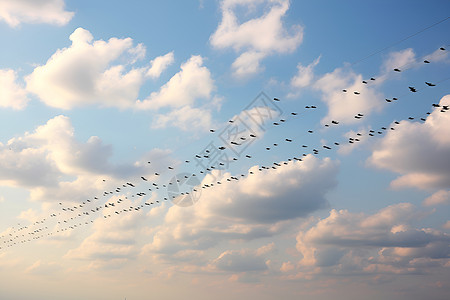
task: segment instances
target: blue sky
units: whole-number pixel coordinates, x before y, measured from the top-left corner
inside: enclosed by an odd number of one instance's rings
[[[242,299],[330,299],[445,299],[450,291],[450,164],[450,111],[449,2],[393,1],[362,2],[263,0],[181,1],[128,1],[0,0],[0,144],[0,299],[147,299],[151,298]]]

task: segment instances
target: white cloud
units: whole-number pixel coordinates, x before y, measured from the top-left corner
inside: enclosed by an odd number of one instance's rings
[[[303,256],[298,265],[303,267],[296,270],[302,272],[352,274],[368,273],[372,274],[381,273],[414,273],[427,271],[432,264],[443,267],[448,259],[450,238],[447,234],[431,229],[424,228],[420,229],[411,228],[410,223],[418,217],[418,213],[413,205],[406,202],[389,206],[372,215],[367,215],[360,213],[351,213],[346,210],[332,210],[327,218],[318,221],[308,230],[300,231],[297,237],[297,249]],[[419,261],[426,262],[420,265]]]
[[[144,76],[144,69],[132,69],[126,72],[126,66],[118,64],[112,65],[120,56],[128,53],[130,62],[142,55],[142,45],[133,48],[132,38],[117,39],[113,37],[106,42],[101,40],[93,41],[93,37],[90,32],[79,27],[69,36],[73,44],[68,48],[64,48],[57,51],[52,55],[45,65],[37,67],[26,79],[27,85],[27,90],[37,95],[46,104],[50,106],[65,109],[69,109],[80,106],[96,104],[102,106],[110,106],[122,108],[130,107],[136,99]]]
[[[149,97],[142,101],[137,101],[136,106],[139,109],[149,109],[156,110],[163,107],[179,108],[188,105],[193,105],[197,99],[209,99],[214,88],[214,82],[208,69],[203,64],[203,58],[200,56],[192,56],[190,59],[181,65],[181,70],[172,77],[165,85],[161,87],[159,91],[151,93]]]
[[[426,206],[431,206],[445,204],[450,204],[450,191],[448,190],[440,190],[438,191],[430,196],[431,197],[426,198],[423,203]]]
[[[20,85],[16,83],[17,75],[15,71],[10,69],[0,69],[0,107],[9,107],[18,110],[25,108],[29,100],[27,96],[26,90]]]
[[[221,2],[222,19],[216,31],[211,35],[210,40],[213,47],[220,49],[232,48],[236,53],[241,53],[239,57],[233,64],[233,69],[236,75],[240,76],[249,75],[261,70],[260,62],[264,57],[277,53],[289,53],[294,51],[302,41],[303,35],[302,28],[298,26],[293,27],[289,33],[284,27],[282,20],[289,8],[289,1],[285,0],[265,1],[243,1],[225,0]],[[256,7],[262,7],[264,12],[261,16],[253,18],[241,23],[237,15],[237,9],[244,6],[248,13],[254,12]]]
[[[311,213],[328,205],[324,195],[336,185],[335,177],[338,169],[337,163],[328,159],[320,160],[312,156],[304,157],[304,162],[291,162],[276,169],[259,171],[257,166],[250,168],[247,177],[242,177],[237,181],[227,181],[230,175],[226,173],[219,177],[215,178],[211,175],[205,177],[202,184],[213,184],[212,188],[201,189],[201,199],[191,208],[184,208],[176,206],[171,207],[165,217],[164,223],[155,230],[155,234],[151,243],[145,246],[145,251],[151,253],[159,253],[167,255],[186,249],[201,250],[207,249],[225,241],[242,239],[249,240],[261,237],[274,235],[283,228],[283,222],[306,216]],[[213,176],[220,176],[217,172]],[[214,183],[221,180],[221,184]]]
[[[185,131],[193,130],[202,131],[208,131],[211,127],[212,122],[212,118],[211,111],[207,109],[193,108],[187,105],[182,107],[178,109],[175,109],[170,112],[166,114],[157,115],[155,119],[152,124],[152,128],[164,128],[168,126],[177,127]]]
[[[312,82],[314,78],[314,67],[318,64],[320,60],[320,55],[319,57],[306,67],[299,63],[297,66],[297,74],[292,78],[290,83],[292,87],[297,88],[295,89],[303,88],[309,86]]]
[[[151,61],[151,66],[148,70],[146,74],[146,76],[148,76],[152,78],[158,78],[165,69],[174,62],[174,56],[173,52],[169,52],[163,56],[159,56],[155,58],[155,59]]]
[[[234,71],[235,76],[240,77],[244,77],[258,73],[263,71],[265,69],[260,65],[260,61],[267,55],[265,53],[253,51],[249,51],[241,54],[232,64],[232,68]]]
[[[147,161],[157,157],[151,169],[147,165],[135,163],[112,164],[109,160],[113,153],[113,146],[103,144],[102,140],[95,136],[90,137],[85,143],[77,141],[75,137],[74,129],[68,117],[60,115],[50,119],[47,123],[36,128],[34,132],[27,132],[23,136],[10,139],[6,145],[0,145],[0,182],[4,185],[27,187],[31,188],[31,196],[32,200],[53,201],[57,199],[78,200],[104,188],[111,184],[116,185],[118,181],[132,177],[145,175],[155,168],[159,168],[169,160],[168,152],[156,149],[147,153],[143,159]],[[109,180],[108,184],[102,183],[101,178]]]
[[[18,26],[21,23],[46,23],[59,25],[59,26],[67,24],[73,17],[74,13],[65,10],[65,0],[42,0],[38,1],[34,0],[0,0],[0,19],[6,22],[9,26],[14,27]]]
[[[436,108],[428,117],[426,121],[422,123],[418,122],[402,121],[396,128],[395,132],[388,132],[383,138],[372,154],[368,161],[372,165],[401,174],[402,175],[390,184],[394,187],[415,187],[423,189],[432,189],[434,188],[445,189],[450,187],[450,161],[447,159],[450,154],[450,112],[441,112],[441,108]],[[450,95],[446,95],[440,101],[440,105],[450,105]]]
[[[322,92],[321,100],[328,105],[328,115],[322,119],[322,123],[328,123],[334,120],[344,123],[351,124],[360,121],[353,117],[360,113],[366,116],[375,111],[380,111],[385,103],[382,96],[375,90],[375,86],[373,86],[362,83],[362,75],[339,68],[331,72],[324,75],[314,83],[313,88]],[[355,95],[354,91],[360,93]],[[343,92],[344,88],[348,92]]]
[[[385,59],[381,68],[382,73],[386,73],[390,72],[394,70],[394,68],[397,68],[403,71],[407,68],[411,68],[414,63],[416,63],[415,53],[414,53],[413,49],[410,48],[395,52],[390,52],[387,58]]]

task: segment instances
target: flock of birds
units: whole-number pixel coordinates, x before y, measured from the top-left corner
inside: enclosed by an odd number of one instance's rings
[[[159,178],[167,172],[176,172],[176,167],[167,165],[164,170],[160,170],[150,175],[143,175],[135,182],[126,182],[119,186],[105,191],[100,195],[93,196],[78,203],[66,204],[59,202],[60,210],[52,213],[47,217],[28,225],[7,228],[0,237],[0,250],[70,231],[93,223],[96,218],[102,217],[106,219],[132,212],[143,212],[145,209],[169,200],[182,206],[192,204],[199,198],[202,189],[209,189],[225,183],[238,181],[245,177],[254,175],[253,171],[208,182],[201,183],[201,178],[215,170],[226,170],[225,162],[218,161],[213,164],[208,164],[212,150],[206,149],[201,153],[194,155],[195,160],[204,160],[206,167],[198,172],[184,173],[180,176],[173,176],[169,182],[161,184]],[[298,140],[291,137],[285,137],[270,145],[265,145],[262,151],[272,151],[282,143],[296,144],[295,152],[298,152],[298,148],[311,151],[280,161],[258,166],[258,172],[263,172],[267,170],[281,168],[289,163],[300,162],[308,155],[317,155],[323,151],[329,151],[346,144],[354,144],[359,142],[365,137],[373,137],[381,135],[387,131],[393,131],[400,122],[396,120],[388,125],[362,132],[357,132],[352,136],[346,139],[334,141],[329,144],[322,144],[313,146],[304,144]],[[257,133],[248,131],[236,137],[236,139],[217,147],[217,151],[224,151],[231,147],[242,147],[253,139],[258,139]],[[273,127],[282,126],[291,119],[298,118],[301,114],[297,112],[290,112],[288,116],[271,122]],[[432,108],[446,114],[450,109],[448,105],[442,105],[433,102]],[[231,162],[254,159],[250,152],[240,156],[231,158]],[[408,117],[408,120],[415,120],[425,122],[430,112],[426,112],[423,116]],[[338,126],[342,123],[338,120],[332,120],[322,127]],[[155,199],[153,192],[166,192],[168,196]],[[363,119],[365,115],[363,111],[354,115],[354,119]],[[363,85],[373,82],[378,78],[372,77],[368,80],[362,80]],[[409,85],[409,92],[416,93],[421,89]],[[308,105],[303,108],[307,111],[317,109],[316,105]],[[433,83],[426,81],[424,87],[435,87],[439,82]],[[384,100],[389,103],[399,101],[399,96]],[[394,68],[393,72],[401,72],[405,70],[405,66]],[[305,135],[315,134],[316,130],[309,129],[304,132]],[[365,96],[359,91],[353,91],[354,95],[361,97]],[[192,160],[184,160],[185,165],[192,164]],[[429,64],[433,61],[424,59],[423,64]],[[348,89],[343,89],[342,93],[349,93]],[[273,101],[279,102],[280,98],[273,98]],[[440,47],[440,51],[445,52],[446,48]],[[210,129],[210,133],[215,133],[216,129]],[[151,167],[151,161],[146,162]],[[236,120],[229,120],[233,124]]]

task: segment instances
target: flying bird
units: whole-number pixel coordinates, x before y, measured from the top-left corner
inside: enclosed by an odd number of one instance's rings
[[[435,84],[429,82],[425,82],[425,84],[431,87],[436,86]]]

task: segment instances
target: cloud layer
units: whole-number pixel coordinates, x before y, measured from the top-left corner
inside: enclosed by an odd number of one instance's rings
[[[15,27],[22,23],[47,23],[61,26],[67,24],[73,17],[74,13],[65,10],[65,0],[43,0],[39,1],[31,0],[16,0],[12,1],[4,0],[0,2],[0,19],[6,22],[9,26]]]
[[[441,113],[441,108],[436,108],[427,118],[425,122],[403,120],[396,128],[395,132],[388,132],[379,144],[374,150],[369,160],[370,164],[380,168],[386,169],[402,175],[392,182],[391,185],[396,188],[405,187],[415,187],[423,189],[444,189],[450,187],[450,161],[447,159],[450,154],[450,113],[445,111]],[[448,95],[440,99],[440,105],[450,105],[450,96]]]
[[[277,53],[289,53],[294,51],[302,41],[303,33],[301,26],[296,26],[289,31],[285,29],[282,20],[289,8],[289,1],[285,0],[267,1],[243,1],[225,0],[221,2],[222,19],[218,27],[210,39],[212,46],[218,49],[232,48],[236,52],[241,54],[233,63],[232,67],[234,74],[239,77],[250,75],[260,72],[263,68],[260,64],[261,60],[269,55]],[[263,10],[262,15],[251,19],[244,22],[240,22],[237,12],[238,8],[244,7],[249,13],[254,13],[257,7]]]

